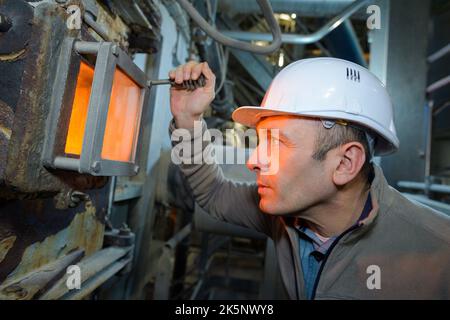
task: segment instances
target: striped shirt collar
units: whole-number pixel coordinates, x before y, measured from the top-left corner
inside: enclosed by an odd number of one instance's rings
[[[316,251],[325,255],[331,245],[338,236],[328,238],[324,241],[314,232],[310,229],[305,226],[301,223],[301,219],[297,219],[297,222],[295,223],[295,227],[299,232],[301,236],[305,237],[312,242],[315,250]],[[367,198],[362,212],[356,223],[350,228],[359,227],[361,221],[365,219],[369,214],[372,209],[372,201],[370,191]]]

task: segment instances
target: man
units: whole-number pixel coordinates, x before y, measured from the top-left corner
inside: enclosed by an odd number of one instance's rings
[[[291,299],[450,299],[450,219],[437,211],[410,201],[388,185],[380,168],[371,162],[373,154],[379,156],[394,152],[399,146],[393,120],[393,112],[389,96],[381,82],[366,69],[347,61],[331,58],[318,58],[297,61],[284,68],[274,79],[260,107],[239,107],[233,114],[233,120],[258,129],[259,143],[246,165],[257,174],[257,184],[238,183],[225,179],[218,164],[208,161],[194,165],[187,158],[197,158],[202,150],[181,157],[181,168],[192,188],[195,199],[201,207],[218,219],[255,229],[268,235],[274,241],[283,282]],[[202,139],[202,135],[207,129],[202,114],[214,98],[215,78],[207,63],[190,62],[170,72],[169,76],[178,83],[205,75],[207,85],[192,92],[171,88],[171,110],[174,118],[170,127],[174,147],[179,143],[189,148]],[[192,135],[190,139],[178,140],[176,128],[188,129]],[[195,121],[202,121],[202,132],[193,132]],[[208,142],[203,144],[203,149],[208,148]]]

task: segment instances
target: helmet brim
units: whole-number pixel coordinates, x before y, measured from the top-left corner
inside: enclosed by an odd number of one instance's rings
[[[298,113],[286,112],[274,109],[266,108],[255,106],[242,106],[235,110],[232,115],[232,119],[236,122],[252,128],[256,127],[257,123],[264,117],[282,115],[292,115],[301,116]]]
[[[325,112],[322,114],[319,112],[303,112],[299,113],[287,112],[269,108],[256,106],[242,106],[235,110],[232,115],[232,119],[236,122],[240,123],[248,127],[254,128],[261,119],[265,117],[285,115],[288,115],[304,117],[336,119],[344,119],[358,123],[364,126],[364,123],[358,122],[356,118],[352,119],[348,115],[338,116],[331,116]],[[396,151],[400,145],[397,137],[393,136],[388,137],[383,135],[382,132],[381,127],[374,122],[371,127],[380,137],[378,144],[375,151],[375,156],[387,155]],[[389,141],[395,141],[392,143]]]
[[[341,117],[334,117],[330,115],[325,116],[316,112],[296,112],[280,111],[280,110],[263,107],[255,106],[242,106],[235,110],[232,114],[232,118],[234,121],[244,125],[248,127],[254,128],[261,119],[265,117],[274,116],[292,116],[312,118],[344,119]]]

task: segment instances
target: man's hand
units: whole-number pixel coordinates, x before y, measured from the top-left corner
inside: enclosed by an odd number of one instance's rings
[[[206,82],[205,86],[198,88],[193,91],[189,91],[172,87],[170,90],[170,96],[171,111],[174,118],[177,128],[191,129],[194,125],[194,121],[199,121],[203,113],[214,99],[215,95],[215,76],[206,62],[200,63],[193,61],[187,63],[178,67],[174,70],[171,70],[169,74],[170,79],[174,79],[177,84],[180,84],[187,80],[197,80],[202,73],[205,76]]]

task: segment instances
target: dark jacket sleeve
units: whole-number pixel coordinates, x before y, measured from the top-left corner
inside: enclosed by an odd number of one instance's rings
[[[199,206],[217,219],[259,231],[269,236],[271,228],[273,217],[262,212],[259,208],[259,197],[256,183],[245,183],[233,181],[224,177],[222,170],[213,156],[213,147],[207,126],[204,120],[191,130],[181,129],[176,129],[173,119],[169,128],[173,148],[171,156],[173,161],[179,166],[192,188],[194,197]]]

